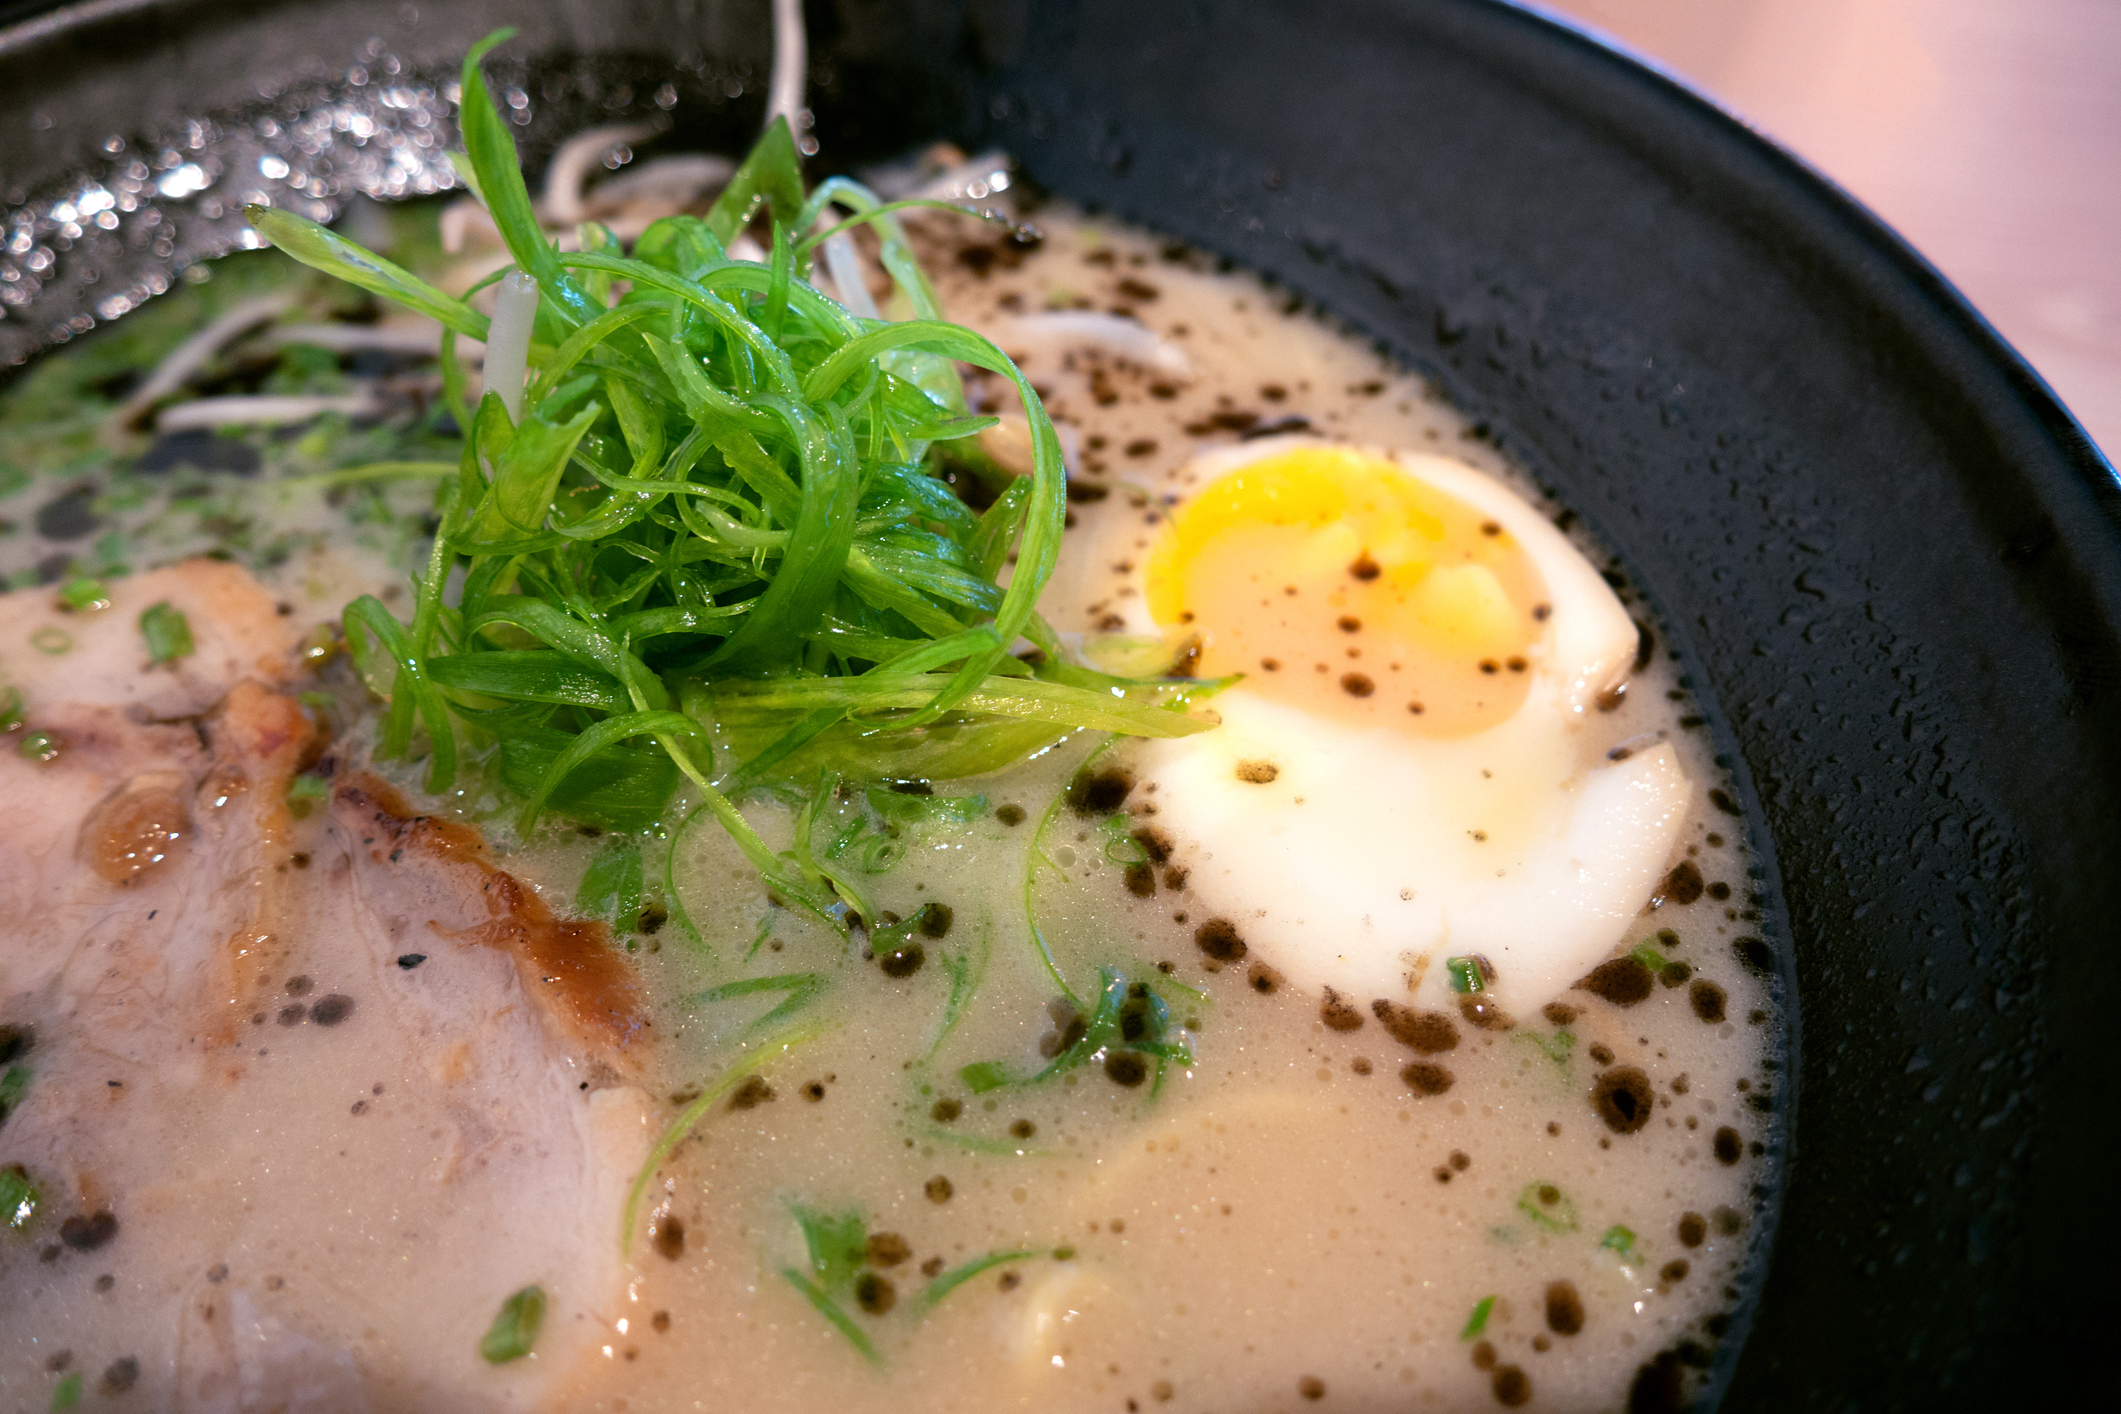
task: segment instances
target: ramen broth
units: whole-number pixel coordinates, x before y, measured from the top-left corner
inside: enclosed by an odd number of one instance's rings
[[[1139,744],[1059,731],[1032,760],[996,775],[803,805],[763,792],[743,809],[770,845],[842,841],[884,912],[851,942],[781,906],[727,836],[676,811],[645,839],[641,910],[617,928],[651,1007],[657,1046],[636,1076],[585,1072],[584,1089],[636,1089],[640,1143],[692,1107],[699,1118],[640,1189],[616,1275],[524,1268],[571,1317],[546,1327],[542,1406],[582,1410],[1249,1410],[1319,1408],[1668,1407],[1693,1391],[1744,1295],[1740,1274],[1771,1169],[1765,1146],[1779,1063],[1742,833],[1685,683],[1653,624],[1629,687],[1573,727],[1586,763],[1670,742],[1694,793],[1668,874],[1589,984],[1493,1029],[1444,1014],[1449,1047],[1397,1040],[1371,997],[1329,998],[1290,984],[1264,947],[1237,956],[1207,925],[1249,928],[1199,871],[1213,847],[1163,828],[1155,795],[1130,784]],[[919,230],[947,310],[1016,356],[1071,444],[1070,528],[1042,612],[1090,657],[1137,652],[1114,612],[1173,506],[1199,484],[1198,453],[1262,435],[1445,454],[1503,480],[1566,524],[1495,445],[1419,379],[1273,285],[1112,222],[1047,206],[1036,248],[929,220]],[[128,1288],[193,1280],[136,1264],[220,1262],[204,1245],[109,1246],[99,1262],[40,1263],[38,1244],[0,1232],[5,1388],[48,1388],[54,1349],[169,1348],[145,1326],[181,1318],[165,1302],[97,1303],[99,1273]],[[318,620],[413,556],[374,526],[334,528],[304,499],[305,550],[256,570],[270,589]],[[516,841],[474,791],[424,808],[486,823],[496,862],[566,914],[610,840],[557,823]],[[329,1282],[336,1262],[323,1236],[273,1255],[276,1283]],[[427,1162],[418,1133],[361,1130],[378,1178]],[[1159,1039],[1167,1050],[1079,1052],[1105,998],[1114,1037]],[[1073,311],[1136,321],[1156,342],[1127,341],[1049,317]],[[622,1193],[607,1184],[587,1221],[620,1258]],[[452,1398],[510,1397],[467,1347]],[[486,1318],[506,1291],[481,1286],[431,1296]],[[309,1330],[309,1338],[386,1366],[359,1331]],[[262,1271],[237,1270],[226,1289],[270,1307]],[[340,739],[350,765],[373,735],[373,710]],[[337,1063],[314,1072],[335,1106],[352,1073]],[[274,1107],[303,1104],[301,1072],[275,1080]],[[83,1042],[47,1017],[38,1040],[51,1053]],[[150,1363],[135,1402],[148,1408],[171,1378]],[[1003,415],[1016,407],[991,379],[971,391]],[[412,768],[380,765],[414,796]]]
[[[1731,947],[1747,930],[1745,857],[1736,821],[1709,800],[1720,780],[1668,655],[1656,653],[1615,709],[1583,724],[1587,754],[1659,737],[1677,744],[1696,789],[1672,887],[1628,932],[1671,960],[1645,998],[1624,1005],[1578,989],[1508,1033],[1461,1027],[1446,1094],[1417,1094],[1401,1075],[1419,1057],[1367,1016],[1351,1031],[1322,1019],[1321,1000],[1203,955],[1195,934],[1209,913],[1191,889],[1131,893],[1096,821],[1064,806],[1038,844],[1038,823],[1090,751],[1080,742],[977,787],[988,807],[970,827],[915,834],[878,901],[908,917],[932,900],[951,909],[952,926],[909,979],[862,968],[836,1006],[841,1027],[767,1068],[771,1101],[720,1110],[658,1178],[656,1210],[682,1224],[683,1247],[645,1244],[603,1353],[574,1396],[585,1408],[674,1409],[735,1399],[755,1408],[1269,1409],[1322,1397],[1342,1407],[1615,1404],[1662,1351],[1699,1363],[1736,1299],[1774,1065],[1764,990]],[[1015,352],[1083,451],[1070,542],[1044,606],[1061,629],[1091,634],[1203,444],[1299,415],[1320,435],[1381,446],[1436,447],[1514,482],[1510,465],[1422,383],[1275,290],[1122,227],[1042,211],[1044,247],[1027,257],[979,244],[932,261],[951,311]],[[997,1057],[1033,1069],[1066,1030],[1024,927],[1026,859],[1037,848],[1059,864],[1035,869],[1032,902],[1069,976],[1136,959],[1200,994],[1180,1010],[1197,1058],[1149,1097],[1088,1065],[1040,1088],[973,1094],[956,1076],[962,1064]],[[868,1363],[776,1274],[805,1255],[789,1204],[860,1215],[886,1245],[894,1309],[876,1317],[847,1303],[883,1358]],[[1013,335],[1017,313],[1085,304],[1138,317],[1190,361],[1191,378]],[[688,851],[678,879],[719,948],[751,947],[767,900],[733,848]],[[1640,1074],[1655,1108],[1644,1127],[1622,1134],[1594,1098],[1601,1075]],[[940,959],[984,958],[978,1005],[935,1047],[949,986]],[[836,940],[785,921],[771,928],[776,973],[830,963]],[[1030,1254],[983,1271],[918,1320],[903,1308],[934,1274],[1007,1251]],[[681,1005],[670,1016],[677,1047],[707,1058],[736,1022]],[[697,990],[693,958],[670,944],[641,960],[663,998]]]

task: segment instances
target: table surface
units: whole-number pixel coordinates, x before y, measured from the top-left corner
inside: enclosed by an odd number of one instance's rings
[[[1672,73],[1810,163],[1889,223],[1949,278],[2050,384],[2111,459],[2121,457],[2121,0],[1543,0],[1537,7],[1591,29]]]

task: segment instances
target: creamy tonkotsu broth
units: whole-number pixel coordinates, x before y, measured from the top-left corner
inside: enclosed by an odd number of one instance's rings
[[[1674,655],[1623,576],[1490,442],[1418,378],[1268,283],[1146,233],[1048,203],[1034,242],[927,215],[912,230],[949,316],[993,337],[1036,385],[1070,459],[1068,529],[1041,607],[1067,653],[1112,674],[1246,675],[1193,707],[1224,726],[1172,742],[1053,728],[1021,764],[964,779],[840,777],[824,796],[778,781],[738,797],[767,847],[837,862],[879,910],[848,937],[786,905],[689,788],[631,833],[549,816],[526,837],[494,770],[430,797],[421,760],[383,759],[383,715],[330,632],[348,598],[369,591],[410,616],[402,575],[424,562],[432,479],[330,480],[332,468],[453,458],[431,361],[399,352],[373,383],[343,355],[253,373],[301,395],[349,378],[385,412],[208,435],[96,462],[19,392],[0,436],[69,455],[12,496],[0,678],[22,701],[2,760],[0,1023],[7,1070],[0,1250],[0,1403],[10,1408],[760,1410],[1677,1408],[1695,1396],[1746,1296],[1742,1270],[1775,1175],[1766,1143],[1782,1075],[1743,828]],[[1392,557],[1258,567],[1273,624],[1190,598],[1183,623],[1153,611],[1245,568],[1155,558],[1198,493],[1234,475],[1340,476],[1417,497],[1423,469],[1490,500],[1463,513],[1494,567],[1482,622],[1522,643],[1455,680],[1346,599],[1395,583]],[[1565,893],[1507,833],[1459,827],[1487,798],[1406,799],[1404,783],[1476,776],[1534,822],[1625,777],[1671,828],[1566,857],[1568,879],[1621,878],[1622,909],[1587,885],[1550,915],[1521,912],[1524,892]],[[317,325],[373,329],[375,313],[256,255],[228,268],[248,298],[291,291],[250,347],[329,348]],[[1299,796],[1336,759],[1464,841],[1401,847],[1364,796]],[[1563,682],[1549,628],[1625,614],[1624,661]],[[1002,378],[973,376],[971,406],[1002,416],[981,443],[1004,468],[1030,453],[1019,401]],[[17,384],[120,402],[93,339]],[[463,287],[477,257],[442,257],[426,210],[396,216],[400,260]],[[160,604],[182,611],[194,650],[149,667],[138,621]],[[248,508],[231,564],[189,559],[214,533],[186,501]],[[1550,918],[1529,941],[1457,946],[1477,919]],[[723,766],[759,750],[740,719],[706,709]],[[1561,552],[1616,603],[1562,603]],[[1463,755],[1491,728],[1546,764]],[[996,488],[944,467],[960,496],[984,510]],[[93,542],[67,516],[136,531],[128,543]],[[195,324],[234,301],[188,289]],[[1249,634],[1299,634],[1265,655]]]

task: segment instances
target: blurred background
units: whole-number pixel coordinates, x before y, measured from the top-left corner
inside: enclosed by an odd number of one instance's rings
[[[1813,165],[1888,222],[1948,277],[2054,388],[2110,459],[2121,458],[2121,0],[1542,0],[1536,7],[1593,29],[1668,70]]]

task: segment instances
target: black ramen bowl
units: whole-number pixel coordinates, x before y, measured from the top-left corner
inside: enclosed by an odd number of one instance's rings
[[[810,0],[811,92],[822,166],[853,166],[937,137],[1010,151],[1037,185],[1258,268],[1419,368],[1619,553],[1629,592],[1659,612],[1705,709],[1757,849],[1755,962],[1777,978],[1792,1046],[1770,1167],[1784,1185],[1755,1232],[1757,1305],[1715,1356],[1725,1410],[2116,1407],[2109,1334],[2121,1271],[2113,1087],[2121,976],[2121,483],[2036,376],[1917,254],[1816,174],[1666,78],[1537,15],[1479,0]],[[0,38],[0,362],[86,332],[168,286],[173,271],[241,239],[240,203],[262,197],[327,217],[350,195],[408,196],[446,185],[453,64],[491,26],[521,29],[491,71],[517,90],[527,159],[591,123],[664,117],[672,144],[740,151],[758,129],[771,44],[767,0],[555,0],[532,11],[491,0],[95,0],[18,20]]]

